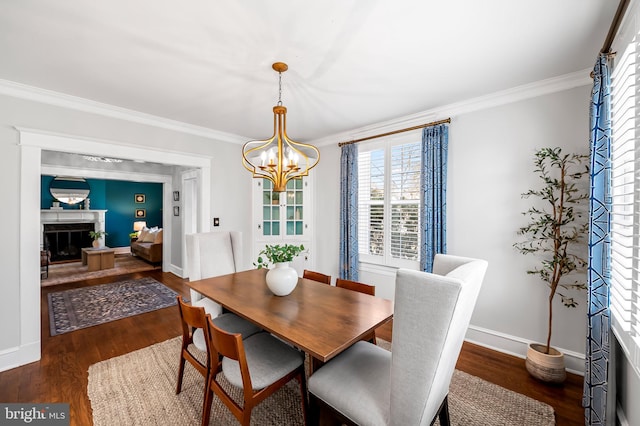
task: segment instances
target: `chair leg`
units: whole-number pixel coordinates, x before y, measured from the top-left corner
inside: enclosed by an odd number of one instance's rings
[[[445,396],[445,397],[442,404],[441,405],[438,415],[439,423],[440,421],[440,426],[450,426],[450,419],[448,405],[448,396]]]
[[[313,426],[319,426],[320,422],[320,406],[316,397],[311,393],[309,393],[309,406],[308,425]]]
[[[208,377],[205,384],[205,389],[203,406],[202,419],[202,426],[208,426],[210,418],[210,415],[213,397],[213,390],[210,386],[210,380]]]
[[[184,349],[182,349],[180,355],[180,360],[178,374],[176,392],[178,395],[181,391],[182,384],[185,365],[186,360],[184,357],[183,353]]]
[[[309,415],[308,410],[307,394],[306,377],[304,369],[304,365],[303,365],[297,378],[299,382],[302,401],[303,420],[303,424],[307,425]]]

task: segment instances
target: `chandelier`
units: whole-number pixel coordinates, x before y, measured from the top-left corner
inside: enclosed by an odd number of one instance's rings
[[[273,184],[273,192],[284,192],[288,181],[292,179],[298,179],[308,175],[310,169],[316,166],[320,157],[318,149],[312,145],[294,141],[288,137],[286,129],[286,107],[282,105],[282,73],[288,70],[287,63],[277,62],[271,66],[279,75],[279,95],[277,105],[273,107],[274,119],[274,133],[270,138],[263,140],[255,140],[245,143],[242,150],[243,164],[246,169],[253,174],[253,178],[264,178],[270,180]]]

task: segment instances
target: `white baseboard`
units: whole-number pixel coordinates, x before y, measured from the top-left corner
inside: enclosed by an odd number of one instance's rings
[[[616,415],[618,422],[619,426],[630,426],[630,424],[627,419],[622,408],[618,403],[616,406]]]
[[[466,341],[494,350],[521,358],[525,360],[528,346],[532,342],[518,337],[471,325],[470,325],[467,331],[465,339]],[[585,358],[584,354],[559,348],[555,348],[564,353],[566,369],[568,372],[584,376]]]
[[[182,268],[175,265],[174,264],[170,264],[168,268],[162,271],[165,272],[170,272],[177,276],[181,278],[184,278],[182,274],[183,274],[183,272]]]
[[[40,360],[41,356],[41,343],[39,340],[24,345],[7,349],[0,352],[0,372],[9,370],[33,362]]]

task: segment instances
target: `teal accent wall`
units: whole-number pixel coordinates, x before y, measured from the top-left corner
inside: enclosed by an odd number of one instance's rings
[[[138,220],[145,220],[148,227],[156,226],[162,229],[163,197],[163,183],[144,183],[127,181],[96,179],[86,179],[90,186],[90,209],[101,210],[107,210],[105,218],[105,230],[108,234],[104,240],[108,247],[120,247],[129,246],[130,242],[129,234],[133,231],[133,223]],[[49,191],[49,184],[54,177],[42,175],[41,180],[41,209],[50,209],[54,200]],[[72,205],[61,203],[62,209],[81,209],[84,204]],[[145,194],[145,203],[135,203],[135,194]],[[146,214],[145,218],[135,218],[136,209],[144,209]]]

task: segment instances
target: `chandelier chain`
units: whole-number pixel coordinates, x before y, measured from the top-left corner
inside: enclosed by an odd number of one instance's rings
[[[280,106],[282,106],[282,99],[281,101],[282,93],[282,72],[279,72],[279,88],[278,101],[277,105]]]

